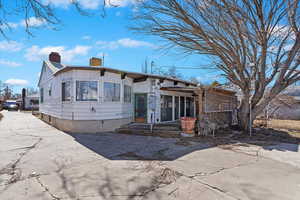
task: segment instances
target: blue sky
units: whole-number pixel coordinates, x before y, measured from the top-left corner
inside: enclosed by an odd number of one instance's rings
[[[185,56],[175,51],[166,53],[159,50],[157,47],[162,44],[160,39],[134,33],[127,29],[133,22],[128,18],[135,11],[135,7],[130,0],[124,0],[119,7],[115,8],[110,7],[106,8],[107,16],[103,18],[99,16],[100,5],[97,0],[81,0],[83,8],[99,13],[94,16],[82,16],[69,5],[69,0],[46,0],[54,3],[57,15],[63,23],[55,27],[59,30],[54,30],[45,26],[43,22],[33,18],[28,22],[35,28],[31,30],[34,36],[28,36],[24,29],[24,23],[22,23],[22,18],[16,18],[8,19],[12,26],[11,31],[7,30],[8,42],[5,38],[1,37],[0,42],[0,80],[7,83],[11,84],[16,92],[19,92],[22,87],[37,87],[37,83],[42,64],[42,60],[46,59],[50,51],[57,51],[62,55],[62,63],[76,65],[88,65],[88,61],[90,57],[97,57],[105,55],[105,66],[115,68],[131,71],[141,72],[141,66],[147,57],[149,63],[153,60],[157,66],[164,66],[193,67],[208,64],[209,58],[197,55],[191,56]],[[185,70],[177,70],[186,77],[198,77],[202,82],[207,83],[216,78],[215,73],[210,71],[193,69]],[[118,0],[112,0],[118,2]]]

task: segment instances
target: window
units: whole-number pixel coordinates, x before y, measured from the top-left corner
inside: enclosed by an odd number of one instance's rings
[[[48,93],[49,96],[53,95],[52,94],[52,85],[50,85]]]
[[[44,101],[44,89],[42,87],[40,90],[40,102],[43,103]]]
[[[31,101],[30,99],[30,105],[38,105],[39,103],[39,101],[37,100],[32,99]]]
[[[69,81],[65,82],[63,82],[62,85],[62,101],[70,101],[71,99],[71,93],[70,95],[71,89],[71,82]]]
[[[104,85],[104,101],[110,102],[108,101],[115,102],[120,101],[120,84],[115,83],[105,82]]]
[[[131,103],[131,98],[132,94],[131,91],[131,87],[127,85],[124,85],[124,102],[129,103]]]
[[[76,81],[76,101],[97,101],[97,96],[98,92],[97,81]]]

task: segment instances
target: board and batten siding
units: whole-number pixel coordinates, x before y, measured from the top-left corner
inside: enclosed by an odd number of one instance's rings
[[[113,73],[106,72],[104,76],[100,76],[100,72],[95,71],[81,70],[73,70],[63,73],[61,73],[55,77],[53,77],[47,81],[41,81],[40,87],[44,88],[44,103],[41,104],[40,109],[41,112],[61,119],[78,120],[107,120],[111,119],[132,118],[133,116],[133,97],[131,103],[123,103],[124,95],[123,97],[124,86],[125,84],[132,87],[132,79],[127,77],[122,80],[121,75]],[[76,101],[76,80],[81,81],[98,81],[98,101]],[[118,83],[121,85],[120,90],[120,95],[121,97],[120,102],[105,102],[103,94],[104,94],[104,82],[109,82]],[[63,81],[71,81],[71,101],[62,102],[62,95],[61,86]],[[48,88],[52,84],[52,95],[48,97]]]

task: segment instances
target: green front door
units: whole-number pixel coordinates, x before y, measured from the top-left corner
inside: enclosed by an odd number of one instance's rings
[[[147,121],[147,94],[145,93],[139,93],[135,94],[135,122],[142,123],[146,123]]]

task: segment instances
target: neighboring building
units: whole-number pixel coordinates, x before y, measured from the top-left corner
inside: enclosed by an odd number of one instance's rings
[[[112,131],[120,126],[131,122],[152,123],[168,122],[177,120],[181,117],[188,116],[194,117],[196,110],[195,103],[195,96],[193,92],[189,91],[167,89],[171,87],[183,88],[196,87],[195,83],[163,76],[131,72],[109,68],[101,66],[101,60],[96,58],[90,59],[90,66],[75,66],[65,65],[60,62],[60,54],[52,52],[49,56],[49,61],[44,61],[38,85],[40,89],[40,102],[39,109],[43,120],[64,131],[80,133],[91,133],[107,131]]]
[[[24,100],[25,102],[24,106],[25,110],[38,110],[39,108],[39,94],[33,94],[31,95],[25,96]]]

